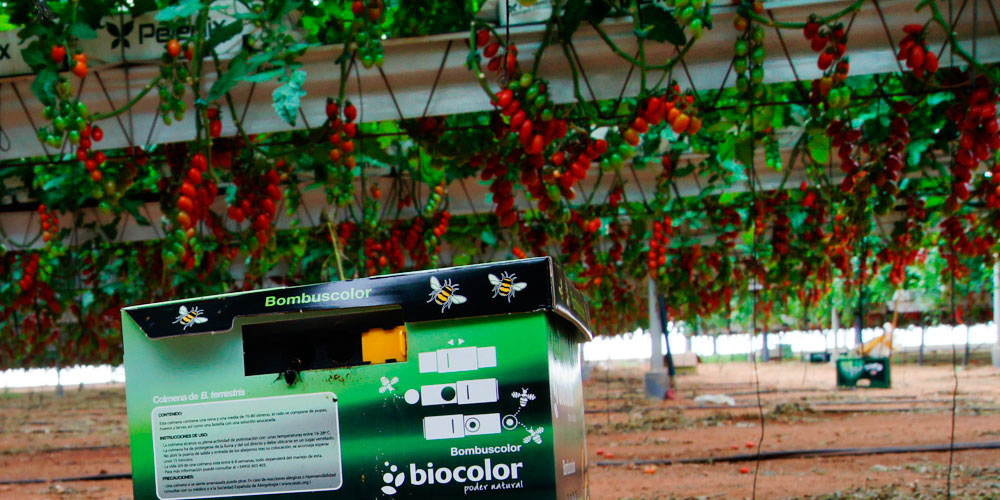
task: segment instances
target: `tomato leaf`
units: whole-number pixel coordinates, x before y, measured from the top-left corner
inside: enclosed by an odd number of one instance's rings
[[[34,81],[31,85],[31,90],[42,103],[48,106],[55,105],[57,98],[57,87],[59,78],[57,73],[50,68],[46,68],[38,73]]]
[[[211,51],[220,44],[233,38],[241,33],[243,28],[243,23],[239,21],[235,21],[221,27],[213,29],[209,37],[203,46],[202,53],[205,56],[211,54]]]
[[[810,136],[808,144],[809,153],[813,160],[819,164],[825,164],[829,161],[830,143],[830,139],[824,132],[818,132]]]
[[[200,0],[181,0],[177,5],[173,5],[166,8],[156,14],[155,19],[161,22],[172,21],[179,18],[186,18],[196,13],[201,9],[202,5]]]
[[[497,238],[493,232],[489,228],[482,230],[481,237],[482,241],[489,246],[493,247],[497,245]]]
[[[136,17],[143,14],[147,12],[155,11],[158,7],[155,0],[133,0],[132,5],[130,12],[133,17]]]
[[[284,73],[284,68],[277,68],[252,75],[245,76],[242,80],[253,83],[261,83],[272,79],[278,77]]]
[[[302,70],[296,70],[291,75],[286,83],[274,91],[273,96],[275,112],[292,126],[296,126],[297,117],[301,104],[301,97],[305,95],[306,91],[301,89],[306,77],[306,72]]]
[[[41,44],[37,40],[32,42],[26,47],[22,49],[21,54],[24,62],[34,70],[39,71],[48,65],[48,58],[41,47]]]
[[[244,78],[248,70],[246,52],[242,52],[230,61],[227,69],[213,84],[209,91],[207,98],[208,101],[213,101],[223,96],[237,84],[240,80]]]
[[[655,4],[647,4],[640,8],[640,12],[643,27],[642,30],[645,34],[645,38],[660,42],[669,42],[676,45],[684,45],[686,42],[686,37],[683,31],[671,13],[659,5]]]
[[[593,24],[598,24],[606,18],[611,9],[611,5],[605,0],[592,0],[586,15],[586,19]]]
[[[562,15],[560,19],[558,31],[561,39],[566,40],[571,38],[573,34],[578,28],[588,11],[588,6],[586,0],[569,0],[566,4]]]
[[[79,39],[84,40],[95,39],[97,35],[96,31],[88,25],[84,23],[77,22],[71,25],[68,30],[70,35]]]
[[[906,148],[907,156],[907,163],[911,166],[916,166],[918,165],[923,154],[930,146],[934,144],[934,138],[924,138],[915,140],[909,143]]]

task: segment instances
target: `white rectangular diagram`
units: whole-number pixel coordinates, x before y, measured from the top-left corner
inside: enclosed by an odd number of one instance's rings
[[[418,353],[419,373],[448,373],[477,370],[483,368],[497,367],[496,346],[480,347],[469,346],[457,348],[441,349],[437,351]]]
[[[458,404],[496,403],[499,399],[498,379],[492,378],[490,379],[484,379],[461,381],[457,383]]]
[[[491,413],[489,414],[461,415],[461,414],[425,417],[423,423],[424,435],[425,439],[430,440],[450,439],[492,434],[499,434],[502,430],[500,413]]]
[[[463,404],[496,403],[499,399],[499,392],[497,378],[468,380],[453,383],[436,384],[421,386],[420,391],[420,399],[422,406],[427,406],[451,404]]]

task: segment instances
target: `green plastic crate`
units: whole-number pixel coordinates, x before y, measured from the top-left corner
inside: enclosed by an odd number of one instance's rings
[[[870,356],[862,358],[839,358],[836,365],[837,373],[837,387],[855,387],[890,388],[891,384],[890,360],[886,357],[875,358]],[[858,383],[862,380],[867,380],[868,383]]]

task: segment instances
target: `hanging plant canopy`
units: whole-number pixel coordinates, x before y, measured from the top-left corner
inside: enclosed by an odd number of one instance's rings
[[[293,285],[536,255],[554,255],[592,302],[597,333],[615,335],[644,325],[648,278],[663,292],[670,318],[707,333],[826,327],[832,309],[871,326],[887,321],[963,322],[984,320],[989,311],[989,275],[1000,231],[1000,175],[997,103],[1000,86],[1000,22],[993,7],[939,2],[819,1],[792,6],[746,1],[716,6],[705,0],[555,0],[519,3],[367,0],[312,2],[292,0],[37,0],[0,4],[0,349],[0,368],[121,362],[119,308],[128,305],[279,285]],[[926,304],[925,312],[891,318],[896,290],[912,292]]]

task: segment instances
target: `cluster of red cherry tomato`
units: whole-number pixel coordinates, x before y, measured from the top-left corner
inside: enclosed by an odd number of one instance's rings
[[[911,69],[914,75],[919,78],[923,76],[925,72],[928,74],[933,74],[938,70],[939,64],[937,54],[927,48],[925,38],[925,26],[917,24],[904,25],[903,30],[907,35],[900,41],[897,60],[905,60],[907,68]]]

